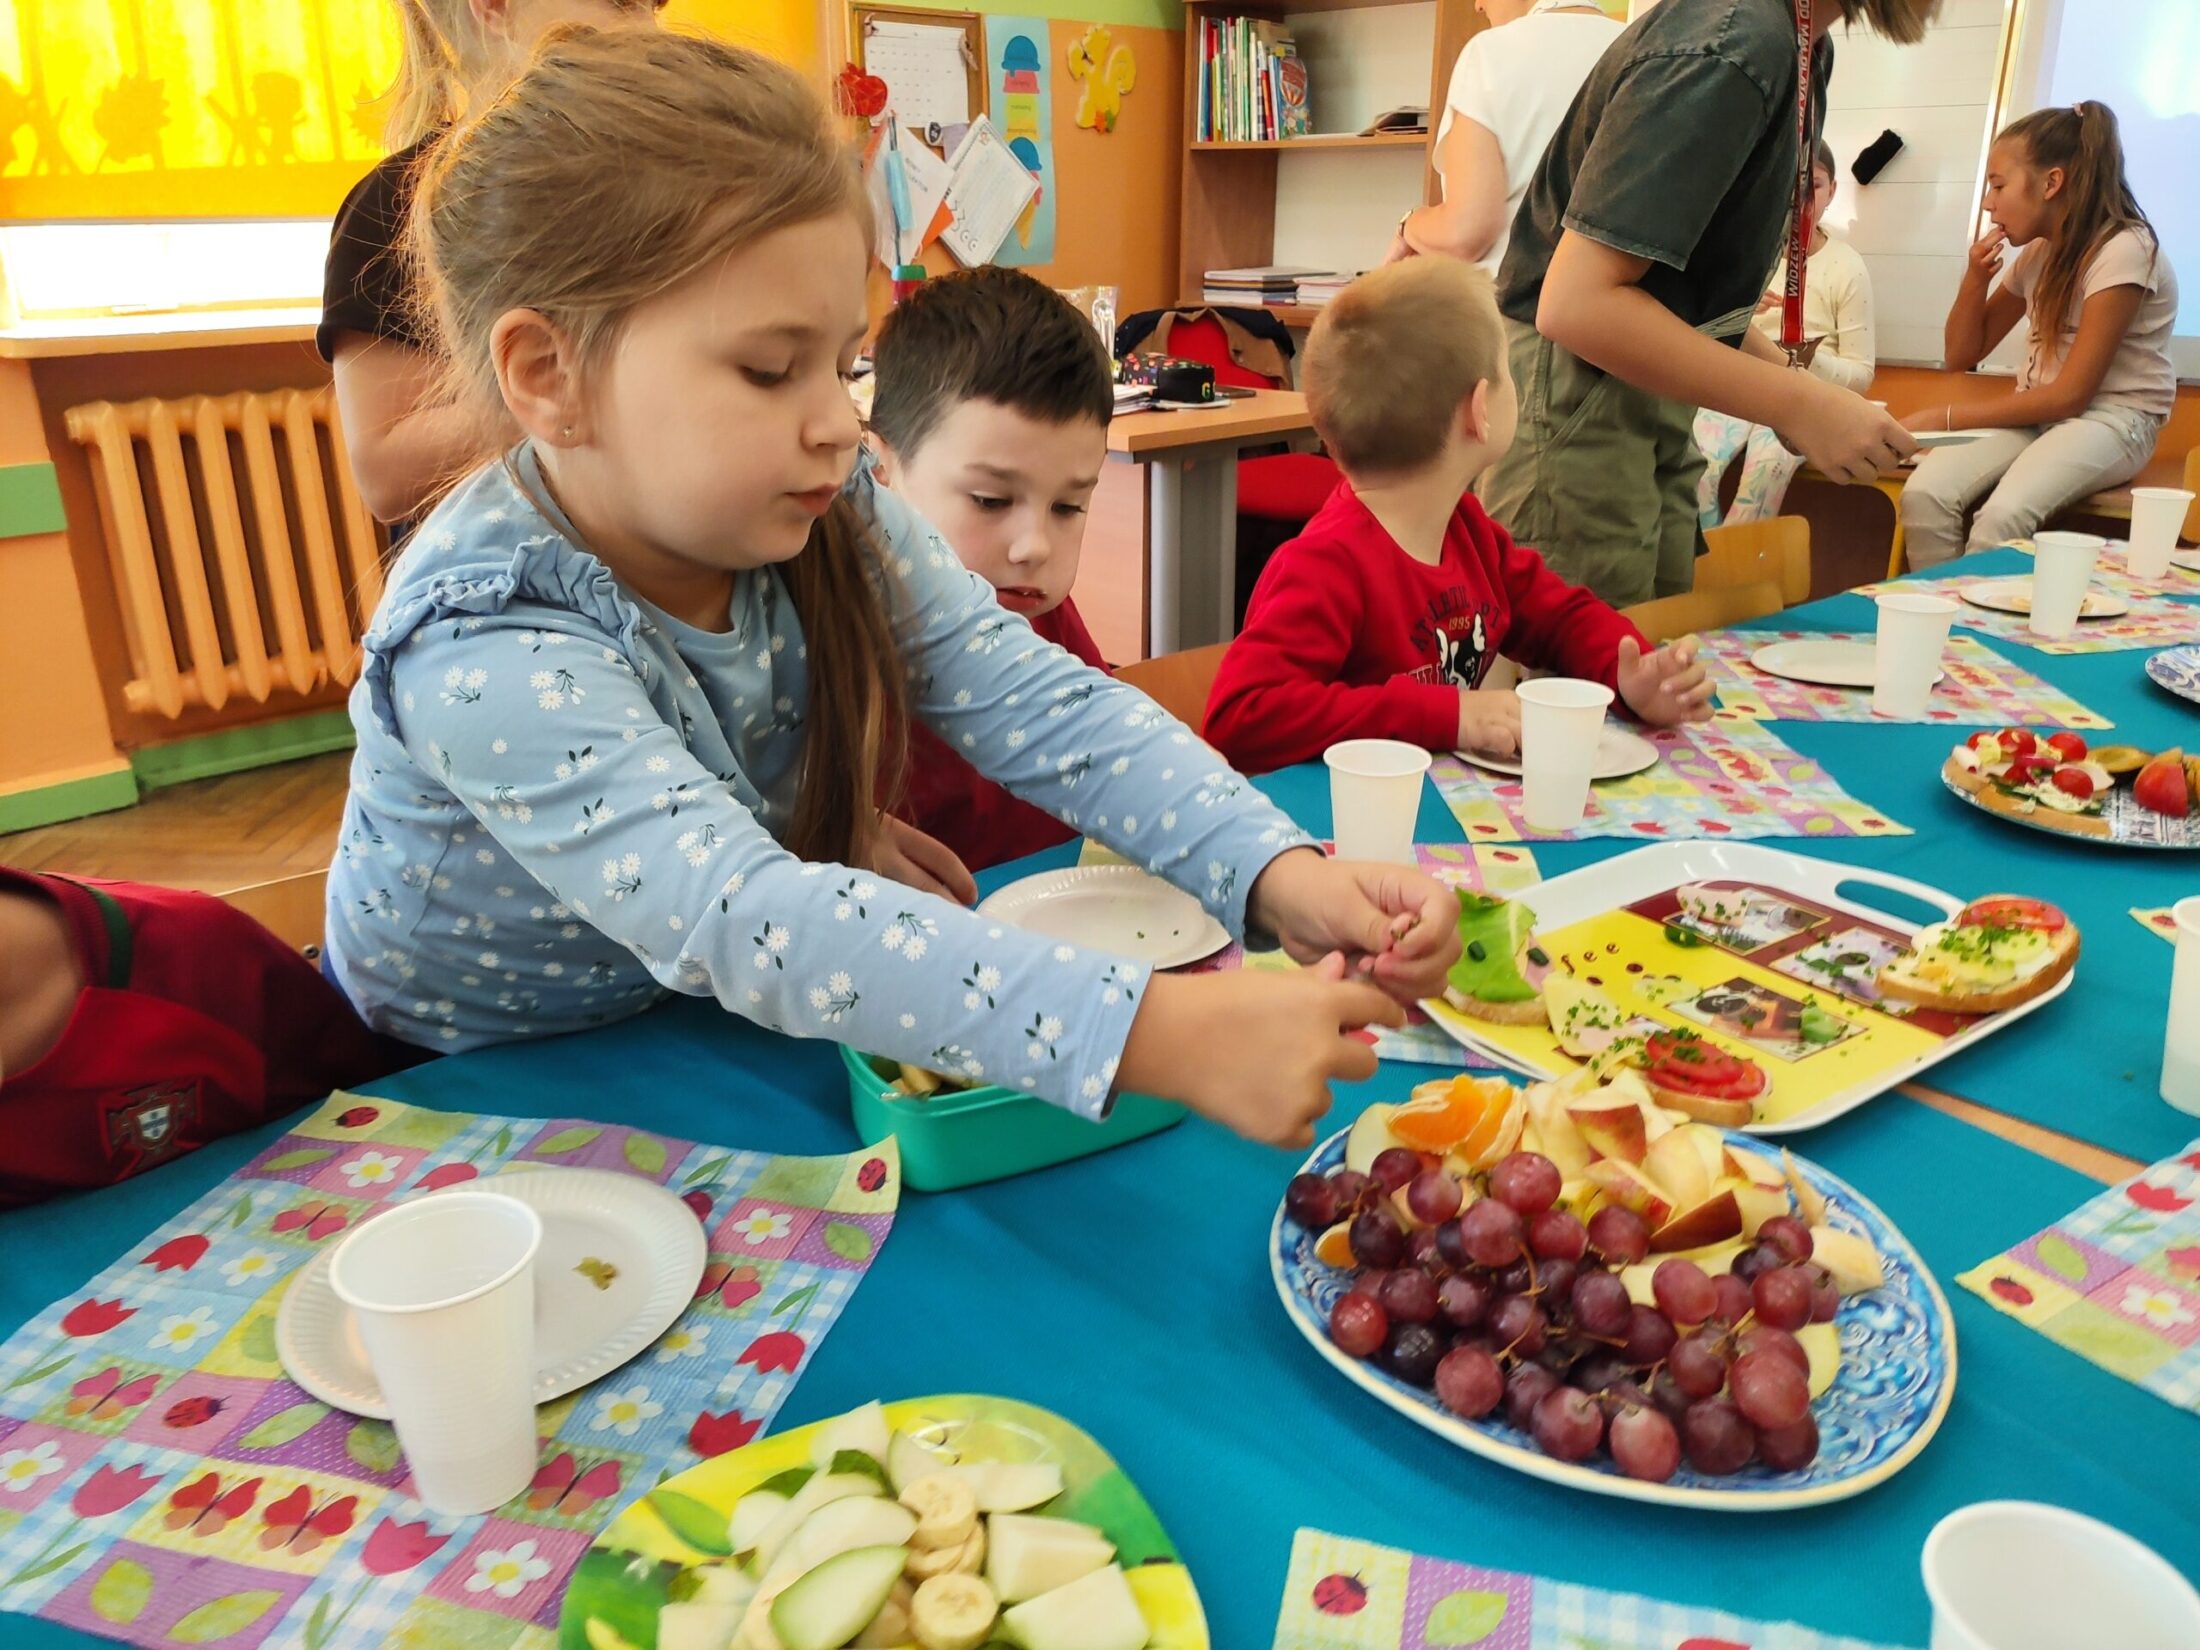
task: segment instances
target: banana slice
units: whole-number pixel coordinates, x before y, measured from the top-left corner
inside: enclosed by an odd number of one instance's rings
[[[918,1583],[920,1594],[923,1582],[936,1577],[953,1574],[975,1574],[983,1564],[986,1547],[986,1534],[983,1524],[977,1524],[965,1540],[955,1546],[929,1549],[912,1547],[905,1566],[905,1575]]]
[[[913,1547],[926,1550],[956,1547],[968,1540],[978,1520],[974,1491],[965,1479],[956,1475],[941,1473],[927,1475],[906,1485],[899,1498],[902,1505],[920,1520],[909,1540]]]
[[[910,1615],[912,1629],[922,1650],[974,1650],[987,1638],[998,1613],[997,1601],[989,1586],[979,1576],[959,1573],[938,1575],[923,1581],[914,1594]]]

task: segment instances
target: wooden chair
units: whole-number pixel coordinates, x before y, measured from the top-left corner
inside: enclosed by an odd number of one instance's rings
[[[224,902],[252,917],[289,944],[309,954],[317,954],[324,936],[326,868],[241,887],[218,895]]]
[[[1221,643],[1125,665],[1115,671],[1117,678],[1137,688],[1195,732],[1203,732],[1206,705],[1228,644]]]
[[[1742,584],[1705,588],[1638,604],[1621,610],[1655,644],[1783,611],[1782,587],[1768,579]]]
[[[1694,588],[1699,591],[1730,588],[1765,581],[1777,586],[1784,606],[1800,605],[1811,598],[1812,577],[1809,523],[1804,517],[1790,515],[1705,529],[1706,554],[1696,562]]]

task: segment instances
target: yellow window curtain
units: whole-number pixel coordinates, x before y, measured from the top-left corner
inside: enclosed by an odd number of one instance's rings
[[[329,216],[355,181],[384,153],[382,97],[397,73],[399,39],[389,0],[0,0],[0,220]],[[820,33],[818,0],[672,0],[667,23],[717,32],[817,70]]]
[[[386,0],[0,0],[0,219],[81,219],[326,215],[380,154],[381,111],[374,101],[395,76],[396,33]]]

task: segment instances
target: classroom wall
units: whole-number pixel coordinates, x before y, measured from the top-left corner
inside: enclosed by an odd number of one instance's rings
[[[822,75],[825,61],[825,0],[669,0],[663,15],[669,24],[704,29],[727,40],[762,50],[811,73]]]
[[[1056,258],[1050,264],[1031,266],[1028,272],[1056,288],[1112,283],[1120,288],[1120,314],[1175,303],[1179,172],[1184,134],[1180,92],[1184,70],[1181,12],[1174,0],[1015,0],[987,11],[1048,17],[1054,151],[1058,193]],[[1137,67],[1136,87],[1123,98],[1118,125],[1108,134],[1075,125],[1079,91],[1065,69],[1068,50],[1094,21],[1110,23],[1117,42],[1132,49]],[[923,257],[928,271],[941,274],[960,265],[937,243]],[[925,0],[915,0],[929,10],[959,9]],[[874,274],[883,290],[883,271]]]
[[[1844,175],[1828,222],[1862,254],[1872,275],[1881,361],[1937,366],[1943,361],[1942,327],[1961,278],[1980,196],[1983,158],[2010,0],[1944,0],[1938,17],[1921,43],[1897,46],[1860,29],[1835,31],[1835,61],[1825,133]],[[1859,186],[1849,174],[1857,154],[1889,127],[1903,137],[1904,147],[1872,184]]]

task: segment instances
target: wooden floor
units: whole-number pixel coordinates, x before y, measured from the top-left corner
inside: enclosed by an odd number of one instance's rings
[[[326,869],[332,855],[346,791],[351,752],[336,752],[270,767],[154,790],[135,808],[0,836],[0,864],[21,869],[117,878],[220,893],[301,872]]]

